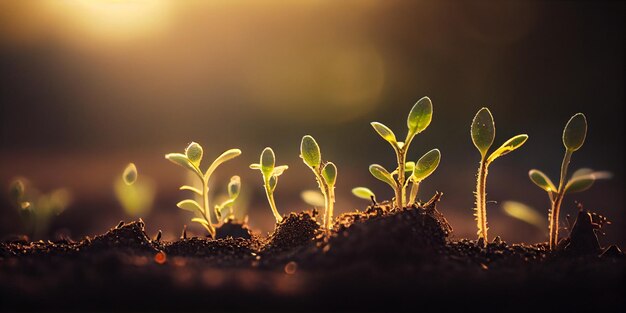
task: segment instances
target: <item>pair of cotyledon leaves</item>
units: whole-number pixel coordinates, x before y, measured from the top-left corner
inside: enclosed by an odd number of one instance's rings
[[[275,156],[274,152],[270,147],[266,147],[261,154],[259,163],[251,164],[250,167],[252,169],[260,170],[267,185],[270,191],[273,192],[276,188],[278,177],[283,174],[284,171],[288,169],[288,165],[275,166]]]
[[[306,165],[309,166],[315,173],[322,165],[321,152],[319,146],[313,137],[309,135],[305,135],[302,139],[300,148],[301,152],[300,155]],[[325,182],[329,187],[333,187],[335,185],[337,176],[337,169],[336,165],[332,162],[326,162],[321,169],[321,174]]]
[[[570,118],[563,131],[562,140],[567,152],[565,152],[570,154],[580,149],[585,142],[587,130],[587,123],[585,115],[579,112]],[[584,168],[575,171],[570,179],[565,185],[563,192],[580,192],[588,189],[593,185],[596,180],[610,178],[611,173],[602,171],[594,171],[590,169]],[[529,173],[530,180],[544,190],[550,193],[556,193],[560,191],[558,189],[546,174],[533,168]]]
[[[489,149],[492,145],[495,138],[495,125],[493,117],[489,109],[484,107],[478,111],[473,120],[471,127],[471,137],[474,145],[480,152],[484,160]],[[486,158],[486,162],[489,163],[493,162],[497,158],[507,154],[522,146],[528,138],[528,135],[524,134],[520,134],[513,137],[508,140]]]

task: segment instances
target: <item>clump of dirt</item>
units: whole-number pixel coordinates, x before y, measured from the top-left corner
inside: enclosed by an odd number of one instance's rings
[[[270,252],[275,253],[292,250],[293,249],[308,245],[313,241],[320,230],[320,226],[314,218],[317,214],[316,210],[311,211],[306,211],[298,213],[290,213],[288,216],[284,217],[282,221],[276,225],[274,232],[270,234],[266,241],[266,243],[262,248],[262,252],[266,253]]]
[[[247,221],[239,222],[232,219],[227,219],[223,224],[216,228],[216,239],[224,239],[230,237],[235,238],[252,239],[252,234],[246,222]]]
[[[163,244],[163,250],[167,255],[176,256],[203,258],[211,265],[220,267],[247,266],[256,257],[258,248],[258,241],[240,238],[229,237],[224,239],[215,239],[194,237],[192,238],[183,239],[173,242]]]
[[[132,252],[146,252],[153,253],[159,251],[150,238],[145,234],[145,223],[140,219],[127,224],[120,222],[117,227],[111,229],[103,235],[98,235],[92,239],[88,237],[81,241],[77,248],[78,250],[83,249],[88,251],[93,250],[98,250],[103,251],[113,249],[118,249],[129,250]]]

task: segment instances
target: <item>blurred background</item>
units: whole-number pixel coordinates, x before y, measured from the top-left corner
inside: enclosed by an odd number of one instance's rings
[[[369,203],[351,196],[351,187],[366,186],[375,191],[379,199],[391,199],[392,190],[369,175],[368,165],[375,162],[393,169],[395,160],[392,149],[370,128],[369,121],[383,122],[404,138],[407,112],[420,97],[428,95],[435,105],[432,125],[414,140],[408,159],[415,160],[435,146],[443,152],[440,168],[422,184],[419,197],[427,201],[436,190],[445,192],[438,209],[450,220],[456,237],[475,237],[476,229],[472,208],[479,154],[470,142],[469,127],[475,112],[484,105],[494,113],[497,129],[495,146],[521,132],[531,136],[523,148],[491,164],[487,188],[490,236],[500,235],[508,242],[545,242],[548,228],[530,225],[503,213],[503,201],[520,201],[547,219],[548,195],[528,181],[527,170],[538,167],[557,181],[564,149],[560,138],[566,121],[576,112],[586,113],[590,128],[585,146],[573,156],[570,173],[581,166],[613,172],[613,179],[599,182],[588,191],[566,196],[561,215],[576,214],[576,201],[612,220],[601,243],[624,243],[623,117],[624,91],[624,4],[619,2],[517,1],[494,2],[424,1],[195,1],[136,0],[0,1],[0,184],[5,191],[14,178],[24,177],[44,194],[64,187],[67,206],[42,237],[53,238],[61,233],[75,237],[103,233],[121,220],[145,219],[149,236],[162,229],[166,240],[179,237],[183,224],[190,224],[190,214],[174,205],[189,195],[177,188],[187,180],[185,170],[163,159],[167,152],[181,152],[191,140],[203,144],[206,164],[228,148],[242,148],[243,155],[215,171],[212,191],[216,199],[225,194],[230,176],[241,175],[242,195],[234,209],[239,216],[248,215],[251,227],[263,235],[272,230],[274,221],[263,192],[260,172],[248,169],[266,145],[275,148],[277,163],[291,166],[282,176],[275,195],[281,213],[312,208],[300,199],[301,191],[317,187],[313,177],[298,157],[300,138],[311,133],[321,146],[323,158],[338,164],[337,213],[364,208]],[[129,217],[115,196],[115,188],[128,161],[137,164],[139,179],[155,189],[150,209]],[[5,192],[0,197],[0,236],[25,232],[17,210]],[[194,223],[188,231],[201,236],[205,231]]]

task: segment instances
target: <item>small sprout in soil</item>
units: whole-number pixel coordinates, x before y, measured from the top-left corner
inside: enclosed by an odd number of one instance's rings
[[[560,177],[558,189],[552,182],[548,176],[539,170],[533,169],[529,171],[529,179],[539,187],[547,192],[551,203],[551,208],[549,214],[549,244],[551,251],[557,247],[559,231],[559,225],[558,227],[560,207],[566,193],[580,192],[588,189],[593,185],[596,180],[610,178],[611,174],[607,172],[597,172],[587,168],[580,169],[573,173],[572,177],[566,181],[568,167],[573,153],[581,148],[585,141],[587,130],[587,123],[585,115],[581,113],[577,113],[568,120],[563,132],[562,139],[565,148],[565,152],[561,167]]]
[[[414,185],[412,194],[413,198],[408,202],[413,202],[415,198],[420,181],[432,173],[438,164],[440,155],[438,149],[432,150],[421,158],[428,157],[428,161],[421,164],[427,168],[421,168],[416,175],[415,170],[415,163],[411,162],[406,163],[407,152],[414,137],[426,129],[429,125],[432,119],[433,109],[431,100],[427,97],[423,97],[414,105],[409,113],[407,120],[408,131],[404,141],[398,141],[393,131],[383,124],[378,122],[372,122],[371,124],[375,131],[392,146],[396,156],[398,167],[391,173],[380,165],[376,164],[370,165],[369,169],[371,174],[376,178],[388,184],[394,189],[395,197],[395,205],[399,208],[403,207],[407,204],[406,189],[410,182]],[[438,156],[435,162],[434,156],[435,150]]]
[[[274,198],[274,192],[276,188],[279,176],[281,176],[288,167],[287,165],[275,166],[275,154],[271,147],[266,147],[262,152],[260,156],[260,162],[249,165],[251,169],[260,170],[262,174],[264,185],[264,187],[269,204],[277,223],[282,221],[282,217],[277,209]]]
[[[137,169],[134,163],[129,163],[123,171],[120,179],[118,175],[113,183],[113,189],[116,198],[128,216],[137,217],[147,214],[152,206],[155,196],[155,191],[156,189],[154,181],[149,177],[142,175],[141,179],[139,179]]]
[[[200,224],[210,233],[211,237],[215,238],[215,226],[211,220],[209,201],[209,181],[212,174],[221,164],[238,156],[242,153],[240,149],[231,149],[226,151],[214,160],[204,173],[200,169],[200,165],[203,155],[203,148],[198,143],[192,142],[187,147],[184,154],[178,153],[172,153],[165,155],[165,158],[178,165],[184,167],[196,175],[200,180],[203,188],[199,189],[186,185],[181,186],[179,190],[188,190],[202,197],[202,205],[192,199],[183,200],[176,205],[183,210],[191,211],[196,216],[191,220]],[[217,215],[216,218],[219,224],[219,218]]]
[[[132,185],[137,179],[138,174],[137,169],[134,163],[129,163],[126,167],[124,171],[122,176],[123,180],[126,185]]]
[[[303,201],[312,206],[316,208],[323,207],[325,206],[325,199],[323,195],[320,191],[316,190],[304,190],[306,191],[302,191],[300,195]]]
[[[228,209],[228,214],[225,218],[226,220],[230,220],[234,219],[234,208],[233,208],[235,200],[237,199],[240,193],[241,186],[241,182],[240,177],[235,175],[236,176],[232,176],[228,185],[228,196],[229,198],[222,203],[215,206],[215,213],[218,219],[218,220],[222,219],[223,213],[221,212],[225,209]]]
[[[367,200],[371,200],[375,205],[377,202],[375,194],[368,188],[364,187],[356,187],[352,189],[352,194],[359,198]]]
[[[59,188],[47,193],[43,193],[35,188],[30,188],[27,180],[23,179],[16,179],[10,184],[9,193],[10,201],[18,211],[23,223],[26,232],[29,233],[32,239],[36,239],[41,238],[46,235],[52,218],[60,214],[70,205],[72,196],[69,190],[65,188]]]
[[[475,193],[476,201],[475,213],[478,229],[478,238],[484,238],[485,243],[489,241],[487,235],[488,231],[486,211],[486,182],[488,171],[488,167],[493,161],[499,157],[507,154],[523,145],[529,137],[525,134],[517,135],[508,140],[489,155],[486,155],[495,138],[495,125],[493,117],[488,108],[484,107],[478,111],[473,120],[471,127],[471,138],[475,147],[479,150],[481,157],[477,178],[477,187]]]
[[[313,137],[309,135],[307,135],[302,138],[300,150],[301,151],[300,156],[305,164],[311,169],[315,176],[321,192],[324,197],[325,210],[323,226],[327,229],[331,229],[333,220],[333,210],[335,199],[335,187],[337,175],[337,169],[334,163],[330,162],[322,162],[321,153],[319,146]]]

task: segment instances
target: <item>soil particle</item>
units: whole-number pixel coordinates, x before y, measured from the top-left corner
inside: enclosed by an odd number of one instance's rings
[[[216,228],[216,239],[224,239],[229,237],[236,238],[251,239],[252,237],[251,232],[246,222],[241,222],[241,223],[231,219],[229,219],[220,226]]]
[[[580,255],[597,255],[600,251],[600,247],[595,230],[598,226],[592,222],[592,216],[588,211],[581,209],[578,214],[576,221],[572,227],[568,241],[564,248],[564,251],[569,254]]]
[[[262,248],[262,252],[267,253],[271,252],[273,253],[284,252],[305,246],[311,244],[320,230],[320,226],[315,220],[316,211],[305,211],[298,213],[290,213],[288,216],[284,217],[282,221],[276,225],[274,232],[269,235],[265,244]]]

